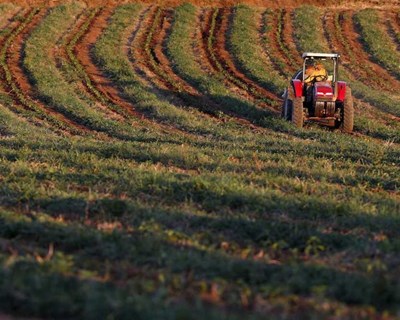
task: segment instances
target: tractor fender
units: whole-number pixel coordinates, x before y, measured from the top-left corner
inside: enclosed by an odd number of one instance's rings
[[[301,80],[297,79],[293,79],[291,80],[295,97],[295,98],[302,97],[303,95],[303,84]]]
[[[340,101],[344,101],[346,94],[346,86],[347,86],[346,82],[342,81],[338,81],[337,84],[337,100]]]

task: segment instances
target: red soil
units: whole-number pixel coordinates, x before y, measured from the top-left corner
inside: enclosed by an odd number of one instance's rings
[[[154,36],[152,40],[152,46],[154,55],[154,59],[158,62],[158,65],[169,79],[163,79],[169,83],[169,85],[173,91],[184,92],[187,94],[194,96],[198,96],[200,95],[198,91],[175,73],[172,68],[171,63],[168,58],[164,51],[166,47],[166,41],[170,32],[172,24],[173,15],[173,11],[169,9],[170,10],[164,10],[161,17],[159,26],[155,31]]]
[[[377,89],[381,88],[385,88],[386,90],[394,92],[400,90],[400,84],[398,80],[390,74],[389,74],[387,70],[371,60],[369,54],[364,49],[361,43],[361,37],[355,29],[353,18],[354,12],[348,10],[346,15],[342,15],[343,19],[341,20],[342,36],[349,44],[348,48],[351,48],[352,54],[357,60],[350,61],[352,71],[361,76],[366,83],[371,83],[380,80],[375,86]],[[342,55],[346,59],[346,53]],[[363,71],[363,75],[359,74]]]
[[[112,82],[106,77],[93,61],[90,51],[106,27],[114,9],[110,7],[100,11],[91,22],[87,31],[78,42],[74,49],[75,56],[84,69],[94,87],[95,87],[97,91],[101,93],[102,97],[111,103],[119,106],[129,114],[136,117],[142,117],[134,110],[134,106],[120,97],[119,92],[114,86]],[[85,83],[86,90],[90,93],[90,88],[87,88]]]
[[[227,48],[227,38],[230,26],[231,20],[230,22],[233,13],[231,9],[221,9],[219,17],[217,20],[217,25],[215,34],[216,36],[216,45],[215,47],[218,59],[221,64],[233,77],[241,82],[245,87],[249,88],[253,91],[252,95],[256,98],[261,98],[265,97],[273,100],[277,100],[277,96],[273,93],[264,88],[258,84],[254,81],[248,78],[245,74],[236,64],[234,59],[231,55]]]
[[[263,21],[261,21],[259,29],[261,38],[266,40],[267,43],[263,43],[262,47],[264,52],[269,58],[275,69],[279,71],[283,75],[292,74],[299,68],[293,65],[293,62],[290,58],[286,53],[287,48],[281,46],[284,42],[282,35],[282,31],[278,32],[279,29],[283,30],[283,22],[280,18],[281,10],[275,10],[273,14],[271,14],[266,18],[262,17]],[[269,24],[269,21],[265,21],[264,19],[271,19],[271,27],[267,29],[265,24]]]
[[[81,32],[81,30],[88,21],[90,12],[91,11],[83,10],[79,16],[77,17],[75,22],[64,34],[62,38],[58,41],[60,44],[54,47],[54,55],[56,58],[58,68],[66,61],[71,64],[73,64],[72,60],[71,62],[67,51],[67,47],[71,45],[71,43],[78,32]],[[77,85],[80,90],[90,96],[96,101],[94,106],[106,115],[110,119],[123,122],[124,118],[113,110],[110,109],[100,101],[99,102],[98,98],[91,88],[87,85],[86,81],[82,79],[82,81],[77,81]],[[106,98],[101,97],[103,102]],[[83,51],[80,51],[80,54],[83,54]]]
[[[26,75],[25,71],[22,65],[22,58],[24,42],[29,35],[32,29],[36,27],[46,14],[47,10],[41,10],[23,30],[18,34],[13,43],[7,50],[7,64],[12,74],[13,80],[18,87],[28,100],[31,97],[35,96],[35,91]],[[71,127],[80,132],[87,132],[87,128],[75,122],[45,105],[35,100],[31,100],[35,105],[51,116],[67,124],[68,127]],[[16,95],[11,92],[10,93],[14,100],[23,104]]]
[[[144,0],[140,1],[134,0],[81,0],[88,6],[113,6],[126,3],[140,2],[150,4],[155,4],[163,6],[176,6],[186,2],[190,2],[199,6],[210,6],[223,7],[235,5],[241,3],[262,7],[277,8],[289,8],[296,7],[307,4],[324,7],[337,7],[338,3],[337,0],[214,0],[156,0]],[[348,0],[345,6],[354,7],[400,7],[400,0]],[[37,6],[41,5],[52,6],[67,2],[64,0],[0,0],[0,2],[10,2],[22,6]],[[339,6],[343,6],[340,3]]]

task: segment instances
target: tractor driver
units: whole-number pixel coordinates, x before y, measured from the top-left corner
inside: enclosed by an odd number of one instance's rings
[[[318,62],[313,65],[308,65],[305,72],[305,76],[306,76],[304,81],[306,84],[310,84],[315,82],[326,81],[328,78],[328,74],[324,66],[321,62]]]

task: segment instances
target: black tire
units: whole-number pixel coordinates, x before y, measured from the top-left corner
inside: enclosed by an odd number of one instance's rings
[[[302,128],[303,126],[304,121],[303,112],[303,102],[301,98],[294,98],[293,101],[292,107],[291,120],[294,125],[299,128]]]
[[[281,107],[281,117],[288,121],[291,121],[292,115],[292,107],[294,95],[293,89],[289,87],[286,92],[284,98],[284,100]]]
[[[283,103],[281,109],[281,117],[286,120],[289,121],[291,121],[292,111],[292,100],[290,100],[287,98],[286,98]]]
[[[350,86],[346,88],[346,93],[344,101],[343,109],[343,131],[347,133],[349,133],[353,132],[354,122],[354,106],[352,94]]]

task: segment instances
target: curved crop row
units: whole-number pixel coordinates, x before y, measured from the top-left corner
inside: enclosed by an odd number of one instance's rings
[[[105,96],[98,91],[83,66],[78,60],[86,57],[87,50],[80,50],[79,57],[74,54],[74,49],[70,44],[77,45],[76,41],[89,32],[94,20],[99,14],[100,8],[94,8],[92,9],[84,9],[75,17],[74,21],[63,33],[57,41],[55,45],[52,49],[51,54],[54,57],[55,63],[63,78],[74,85],[77,96],[100,114],[102,114],[104,118],[121,122],[126,121],[126,116],[122,114],[118,107],[108,102]],[[100,28],[102,26],[95,26]]]
[[[213,11],[185,4],[173,9],[133,4],[105,6],[88,25],[94,11],[73,3],[52,8],[27,39],[27,46],[36,43],[38,60],[45,69],[48,83],[36,88],[66,109],[71,108],[82,120],[105,117],[111,113],[92,111],[90,101],[108,102],[108,93],[113,91],[112,102],[119,94],[136,116],[152,118],[148,126],[127,128],[125,122],[103,120],[113,126],[106,133],[112,137],[121,132],[126,139],[104,139],[103,135],[92,134],[78,138],[47,133],[18,123],[17,117],[0,105],[0,311],[16,317],[94,319],[143,319],[166,320],[178,319],[241,320],[331,318],[370,319],[389,319],[396,316],[400,302],[400,280],[398,276],[400,237],[400,146],[392,141],[345,134],[316,126],[304,130],[295,128],[272,113],[257,107],[251,92],[239,88],[211,65],[207,47]],[[238,6],[217,16],[211,44],[216,58],[230,75],[247,82],[225,64],[229,58],[250,80],[260,84],[271,75],[262,75],[262,68],[277,74],[268,59],[256,59],[262,44],[257,36],[260,19],[257,9]],[[299,56],[291,38],[282,31],[281,40],[294,59]],[[202,103],[220,119],[203,116]],[[321,32],[316,30],[315,39],[328,51]],[[81,81],[99,91],[99,97],[89,88],[81,88]],[[289,73],[297,64],[282,66]],[[210,20],[201,21],[201,9]],[[290,12],[284,11],[280,19],[288,19]],[[33,58],[33,46],[24,50]],[[54,54],[58,48],[62,55],[58,61]],[[71,97],[68,101],[58,97],[64,93]],[[323,25],[319,15],[311,20]],[[30,72],[34,82],[40,74]],[[200,107],[190,102],[198,97]],[[225,60],[224,49],[232,55]],[[303,40],[302,28],[296,35]],[[184,98],[193,89],[193,97]]]
[[[240,89],[245,93],[245,96],[250,95],[246,98],[254,99],[255,103],[257,104],[261,103],[262,106],[271,107],[276,105],[276,97],[272,94],[252,83],[243,79],[244,75],[239,76],[237,72],[235,72],[233,64],[228,65],[229,53],[225,50],[226,40],[226,35],[228,26],[227,24],[228,20],[227,15],[230,14],[230,10],[217,8],[213,10],[209,26],[207,41],[207,49],[211,62],[219,73],[227,80]]]
[[[38,27],[34,30],[26,41],[25,50],[24,66],[32,79],[37,89],[40,99],[68,117],[92,130],[105,133],[113,137],[124,139],[129,139],[130,136],[135,136],[135,130],[133,127],[116,122],[106,118],[95,109],[90,106],[87,102],[80,98],[73,83],[69,83],[63,76],[57,68],[55,61],[47,58],[50,48],[54,47],[56,39],[62,35],[63,31],[73,24],[74,20],[74,16],[81,12],[82,8],[79,4],[71,4],[69,5],[63,5],[53,8],[47,16]]]
[[[173,33],[174,23],[169,21],[174,17],[165,12],[159,13],[162,10],[158,9],[152,26],[147,35],[144,47],[147,54],[147,58],[150,63],[150,68],[164,81],[166,86],[182,101],[182,104],[193,107],[206,114],[220,119],[220,117],[217,104],[208,97],[202,94],[194,87],[182,78],[178,73],[174,71],[173,64],[167,51],[169,39],[172,33]],[[221,122],[217,125],[220,126]]]
[[[60,115],[49,112],[48,108],[39,104],[26,95],[26,94],[18,85],[10,68],[8,56],[10,49],[14,49],[14,43],[17,37],[29,27],[35,16],[39,14],[40,9],[31,9],[24,18],[22,22],[12,30],[10,30],[2,46],[0,54],[0,65],[4,73],[4,79],[9,92],[19,104],[20,104],[25,108],[13,108],[16,112],[21,114],[26,117],[36,117],[45,121],[46,121],[56,128],[67,131],[74,134],[80,134],[83,132],[81,127],[72,122]],[[19,54],[18,52],[14,54]]]
[[[355,21],[356,21],[362,36],[365,47],[372,56],[388,70],[394,74],[400,79],[400,67],[398,63],[400,59],[400,55],[395,48],[391,39],[387,33],[386,33],[380,28],[378,15],[376,11],[371,9],[366,9],[358,12],[355,16]]]
[[[125,5],[117,8],[108,27],[95,45],[93,53],[97,62],[106,72],[112,76],[114,82],[120,89],[125,99],[135,102],[135,108],[141,112],[155,119],[186,131],[208,134],[212,134],[218,127],[210,124],[193,109],[184,110],[162,99],[156,94],[152,88],[146,87],[132,67],[131,63],[128,58],[123,49],[125,42],[125,35],[132,21],[139,19],[140,11],[142,7],[139,5]],[[143,51],[143,47],[137,49]],[[116,52],[115,48],[121,48]],[[135,37],[132,41],[138,40]]]
[[[263,12],[260,31],[260,36],[262,40],[262,47],[272,63],[279,72],[285,77],[290,77],[297,69],[292,60],[290,52],[283,40],[283,11],[279,10],[273,11],[269,9]]]
[[[324,34],[322,24],[322,12],[314,7],[303,6],[295,11],[295,24],[300,27],[296,31],[296,38],[300,51],[307,52],[305,51],[324,52],[330,48],[327,42],[323,37]],[[388,112],[392,113],[397,117],[400,113],[400,109],[397,105],[396,99],[393,99],[386,95],[382,95],[381,92],[376,91],[359,81],[348,81],[349,77],[346,72],[342,72],[344,79],[349,82],[354,89],[353,91],[360,99],[364,99],[376,107]],[[316,27],[311,29],[307,27],[301,28],[300,26],[307,23],[305,22],[312,18],[315,20],[315,17],[319,17],[320,22]]]
[[[245,70],[248,75],[256,81],[275,93],[275,95],[280,96],[285,86],[287,85],[283,78],[263,58],[263,54],[261,51],[261,47],[259,39],[259,29],[258,25],[259,17],[255,9],[242,5],[235,7],[232,25],[230,30],[229,43],[231,50],[238,62],[241,68]]]
[[[326,34],[331,47],[333,46],[342,54],[342,58],[346,68],[360,81],[367,85],[375,88],[376,89],[383,89],[387,91],[394,92],[398,89],[399,84],[387,71],[376,64],[370,61],[368,56],[364,51],[362,46],[356,38],[357,36],[352,27],[352,12],[337,12],[330,15],[325,16],[324,23],[326,30]]]
[[[83,52],[77,52],[75,49],[77,45],[82,39],[91,27],[93,27],[93,22],[102,10],[99,8],[93,8],[89,13],[86,19],[84,22],[66,45],[66,49],[67,55],[74,68],[76,72],[82,80],[84,84],[87,89],[93,96],[97,100],[106,105],[119,114],[123,115],[125,117],[129,117],[129,113],[123,108],[115,104],[111,101],[103,94],[97,88],[93,83],[91,78],[86,72],[84,68],[77,57],[79,55]]]
[[[211,71],[211,73],[206,71],[208,67],[200,63],[200,59],[195,58],[205,57],[201,62],[205,63],[208,56],[206,47],[209,37],[209,27],[206,27],[203,32],[198,27],[199,21],[196,8],[189,4],[185,4],[176,8],[174,16],[173,27],[167,42],[167,54],[172,62],[172,65],[175,72],[198,90],[208,99],[212,101],[215,114],[226,115],[244,119],[262,125],[266,125],[266,118],[273,115],[266,110],[261,110],[257,108],[249,101],[244,100],[240,98],[235,94],[232,95],[224,83],[224,78],[221,73]]]

